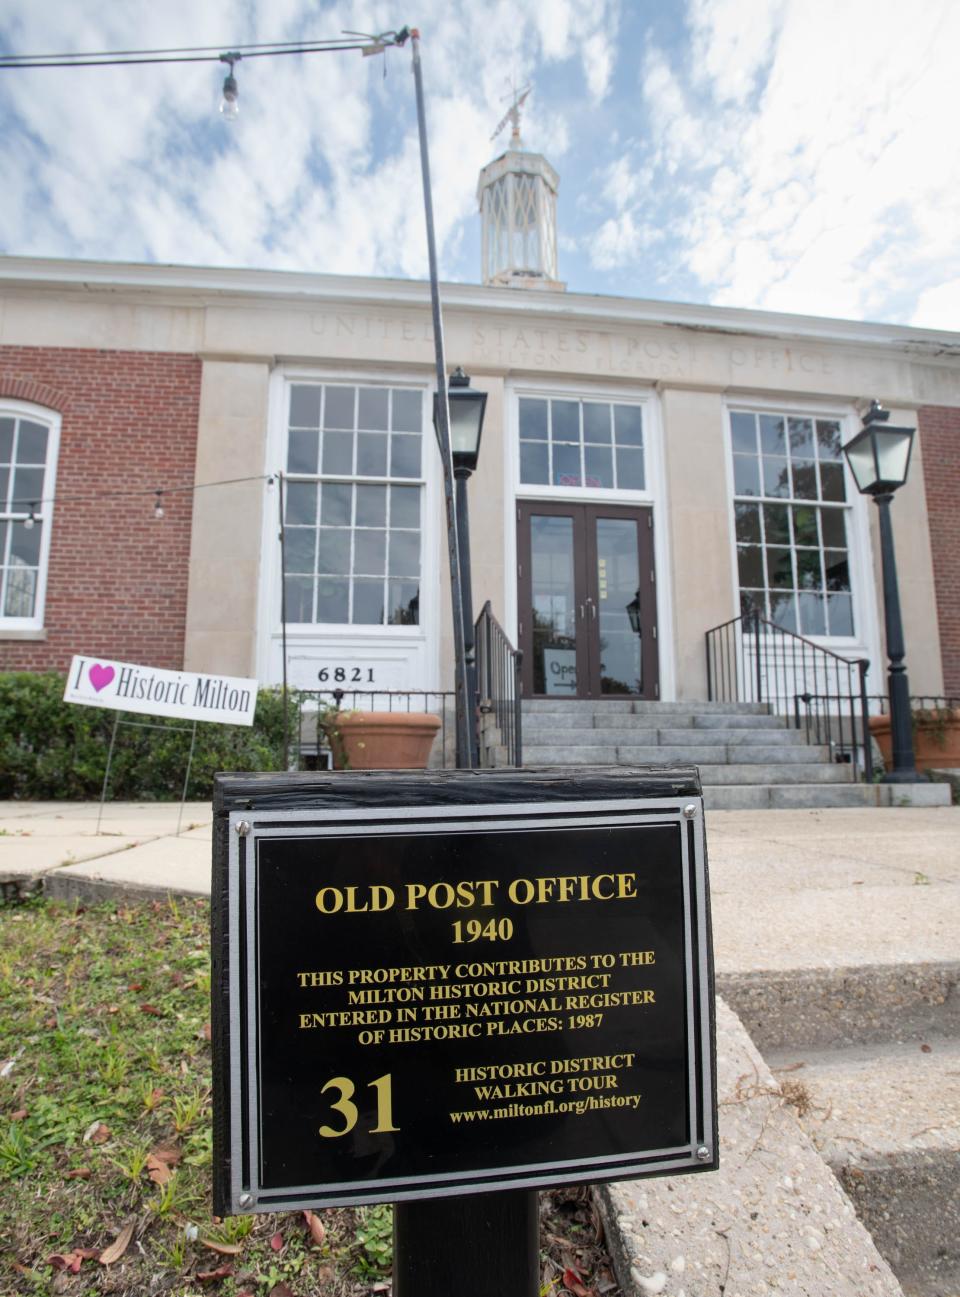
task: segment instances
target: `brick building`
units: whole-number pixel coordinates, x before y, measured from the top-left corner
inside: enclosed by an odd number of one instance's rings
[[[422,283],[363,278],[1,258],[0,279],[0,669],[64,669],[74,652],[279,681],[281,662],[278,472],[286,476],[287,669],[293,684],[315,687],[319,672],[381,689],[450,687],[452,668],[441,483],[431,424],[434,357],[428,287]],[[873,691],[881,692],[885,673],[876,512],[854,489],[841,453],[870,397],[919,430],[909,480],[892,505],[913,692],[960,695],[960,335],[929,330],[566,293],[557,278],[551,202],[556,178],[545,162],[509,152],[480,177],[485,222],[506,210],[485,196],[522,174],[540,192],[539,238],[520,245],[486,228],[484,284],[443,287],[447,360],[489,393],[480,465],[470,484],[474,606],[488,599],[511,638],[526,651],[526,693],[697,700],[707,693],[704,632],[747,611],[847,657],[869,658]]]

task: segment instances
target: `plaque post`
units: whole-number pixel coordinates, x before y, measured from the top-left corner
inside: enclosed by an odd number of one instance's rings
[[[539,1204],[536,1190],[514,1190],[456,1198],[397,1203],[394,1212],[394,1297],[433,1297],[455,1294],[459,1297],[487,1297],[497,1292],[536,1297],[539,1280]]]

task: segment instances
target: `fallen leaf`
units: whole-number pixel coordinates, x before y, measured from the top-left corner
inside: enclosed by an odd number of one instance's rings
[[[64,1180],[83,1179],[89,1179],[91,1175],[91,1168],[81,1167],[67,1171],[64,1175]]]
[[[53,1254],[47,1258],[47,1264],[51,1265],[53,1269],[59,1271],[66,1270],[74,1274],[79,1272],[83,1259],[76,1251],[72,1251],[64,1254]]]
[[[138,992],[143,990],[143,983],[132,983],[127,986],[128,991],[134,992]]]
[[[929,1044],[923,1043],[920,1047],[921,1052],[928,1053],[932,1053],[932,1048]]]
[[[160,1161],[165,1163],[170,1166],[175,1166],[180,1162],[182,1155],[181,1149],[176,1144],[160,1144],[153,1149],[151,1155]]]
[[[11,1121],[18,1121],[22,1120],[28,1116],[28,1111],[24,1107],[11,1113],[10,1118]]]
[[[139,1008],[141,1012],[151,1016],[156,1016],[158,1017],[163,1016],[162,1010],[151,1004],[140,1004]]]
[[[206,1283],[217,1282],[229,1277],[233,1274],[233,1266],[226,1264],[213,1271],[197,1272],[196,1279],[202,1283]]]
[[[211,1025],[209,1022],[204,1024],[201,1035],[204,1040],[211,1041]]]
[[[114,1263],[124,1254],[132,1238],[136,1224],[136,1220],[132,1219],[124,1227],[113,1243],[100,1254],[99,1259],[100,1263],[106,1266]]]
[[[222,1255],[239,1255],[242,1251],[242,1244],[235,1244],[221,1243],[217,1241],[204,1238],[200,1238],[199,1243],[208,1249]]]
[[[270,1246],[275,1252],[279,1252],[283,1247],[284,1243],[282,1233],[276,1232],[270,1239]]]
[[[303,1215],[313,1243],[320,1247],[323,1243],[325,1238],[325,1226],[318,1216],[309,1210],[305,1210]]]
[[[106,1012],[111,1015],[116,1014],[120,1012],[120,1007],[116,1005],[111,1005],[107,1007]]]
[[[563,1273],[562,1283],[566,1288],[577,1297],[591,1297],[591,1292],[580,1281],[580,1275],[569,1267]]]
[[[111,1133],[109,1128],[103,1123],[95,1120],[88,1128],[84,1134],[82,1142],[86,1143],[101,1144],[107,1141],[110,1137]]]
[[[168,1163],[158,1158],[153,1154],[149,1154],[145,1163],[151,1182],[162,1186],[166,1184],[172,1179],[175,1172]]]
[[[280,1282],[270,1290],[269,1297],[296,1297],[292,1290],[285,1282]]]

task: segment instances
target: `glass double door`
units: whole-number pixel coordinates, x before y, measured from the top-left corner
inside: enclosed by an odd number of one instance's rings
[[[519,502],[518,511],[519,645],[523,652],[523,696],[590,698],[633,696],[652,700],[659,697],[652,509],[614,506]]]

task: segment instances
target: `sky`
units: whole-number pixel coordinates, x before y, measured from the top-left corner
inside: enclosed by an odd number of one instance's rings
[[[420,28],[441,278],[476,284],[481,274],[476,184],[480,168],[504,150],[509,130],[490,140],[514,87],[532,86],[521,123],[525,147],[544,153],[559,173],[559,275],[571,291],[960,329],[960,150],[955,87],[960,34],[960,0],[484,0],[410,0],[410,9],[370,0],[0,0],[0,53],[28,53],[194,46],[336,38],[344,32]],[[277,269],[426,279],[427,267],[410,46],[368,59],[355,52],[248,60],[236,66],[242,112],[227,124],[217,112],[225,68],[213,63],[117,68],[0,70],[0,254]]]

